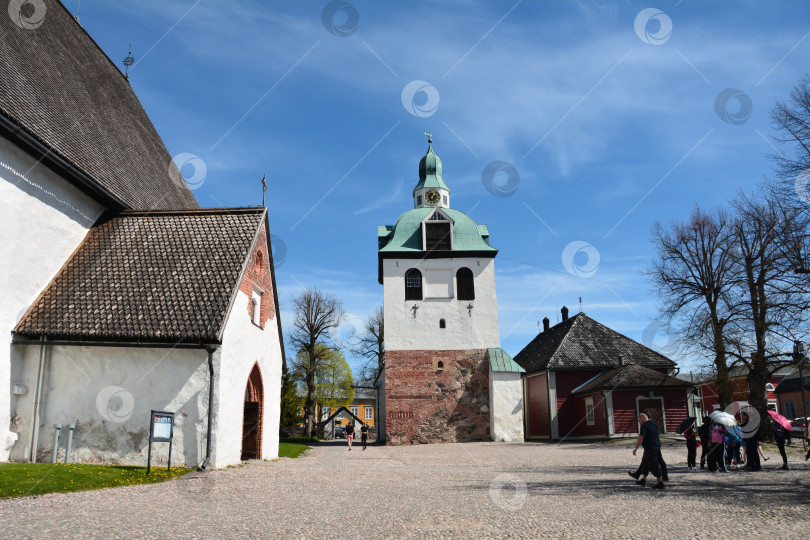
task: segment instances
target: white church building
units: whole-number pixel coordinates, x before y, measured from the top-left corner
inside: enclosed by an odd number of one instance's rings
[[[66,440],[71,437],[73,462],[146,464],[151,410],[175,413],[171,463],[218,468],[250,458],[277,458],[280,390],[284,355],[267,211],[264,207],[201,210],[124,75],[57,0],[44,0],[45,14],[39,25],[22,24],[24,18],[0,16],[0,292],[0,327],[5,332],[0,353],[0,461],[40,461],[65,458]],[[154,444],[152,464],[166,464],[168,444]]]

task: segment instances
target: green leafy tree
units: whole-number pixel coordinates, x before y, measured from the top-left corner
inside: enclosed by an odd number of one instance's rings
[[[351,368],[342,352],[318,342],[314,349],[315,355],[318,360],[314,370],[312,399],[316,410],[320,411],[322,407],[329,407],[330,409],[341,406],[348,406],[354,398],[353,380]],[[307,375],[310,364],[310,354],[305,350],[300,350],[293,363],[292,378],[296,383],[303,387],[307,384]]]
[[[302,417],[300,413],[300,403],[301,399],[298,395],[296,382],[292,374],[285,366],[283,370],[282,378],[280,416],[280,428],[294,427],[301,421]]]

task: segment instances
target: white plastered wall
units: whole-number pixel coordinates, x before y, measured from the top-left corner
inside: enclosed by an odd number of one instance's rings
[[[72,461],[83,462],[145,465],[147,457],[150,410],[176,412],[171,464],[195,466],[205,458],[208,403],[208,379],[207,353],[203,350],[185,349],[65,346],[46,346],[38,442],[38,460],[51,461],[55,424],[62,424],[58,458],[64,460],[68,424],[77,424],[73,442]],[[40,346],[13,345],[12,350],[12,372],[14,379],[22,382],[29,390],[26,394],[13,397],[14,427],[22,436],[10,453],[12,461],[28,461],[30,457],[30,439],[37,369]],[[169,443],[154,443],[153,448],[153,465],[166,464]]]
[[[466,258],[462,257],[443,259],[383,259],[384,313],[386,332],[386,350],[468,350],[500,347],[494,267],[494,258]],[[405,272],[411,268],[418,268],[423,276],[423,290],[427,290],[424,281],[428,269],[446,269],[453,274],[453,298],[427,298],[417,301],[405,300]],[[457,287],[455,283],[456,270],[465,266],[472,271],[474,278],[475,300],[459,300],[455,298]],[[445,318],[446,328],[440,329],[439,320]]]
[[[217,427],[213,440],[215,447],[212,465],[218,469],[241,461],[241,452],[245,393],[248,379],[254,364],[258,363],[262,378],[264,393],[262,440],[262,459],[273,459],[278,457],[282,355],[277,323],[275,316],[267,321],[262,329],[251,322],[248,309],[249,296],[240,291],[232,308],[223,334],[221,365],[215,387],[217,398],[215,419]]]
[[[0,345],[0,462],[7,461],[11,450],[20,434],[13,424],[12,401],[12,387],[16,381],[11,375],[11,331],[27,309],[50,281],[85,237],[88,230],[104,210],[100,205],[6,139],[0,136],[0,262],[0,288],[3,298],[0,314],[0,332],[3,341]]]
[[[520,373],[504,372],[493,372],[490,368],[490,416],[491,436],[494,441],[507,442],[524,442],[523,401],[523,385]]]

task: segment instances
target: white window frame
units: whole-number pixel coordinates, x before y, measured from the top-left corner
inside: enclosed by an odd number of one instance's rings
[[[355,417],[359,418],[359,410],[358,406],[350,406],[350,411]]]
[[[322,406],[322,420],[328,419],[331,413],[331,408],[328,406]]]
[[[373,418],[373,407],[369,406],[365,406],[365,420],[372,420]]]
[[[595,412],[594,401],[592,397],[585,398],[586,418],[587,425],[595,425]]]

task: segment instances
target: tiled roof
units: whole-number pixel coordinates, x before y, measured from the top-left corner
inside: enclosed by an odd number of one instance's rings
[[[169,173],[170,155],[125,77],[61,4],[55,0],[44,0],[44,17],[38,28],[21,28],[5,10],[9,2],[4,2],[0,19],[0,114],[92,179],[97,185],[132,209],[196,209],[198,205],[184,181],[175,183]],[[40,2],[26,2],[23,9],[31,9]]]
[[[619,355],[623,356],[626,364],[634,364],[651,368],[670,368],[675,366],[674,362],[661,354],[605,326],[582,313],[579,313],[539,334],[523,349],[513,359],[529,373],[534,373],[545,370],[611,368],[619,365]]]
[[[13,330],[22,337],[70,340],[218,343],[234,295],[254,241],[265,219],[265,208],[152,212],[125,212],[92,228],[83,242]]]
[[[631,364],[626,364],[608,370],[573,390],[572,395],[584,395],[602,390],[641,389],[687,388],[695,385],[689,382],[642,366]]]
[[[505,372],[522,373],[526,371],[512,359],[510,355],[500,348],[488,348],[488,355],[492,372]]]

